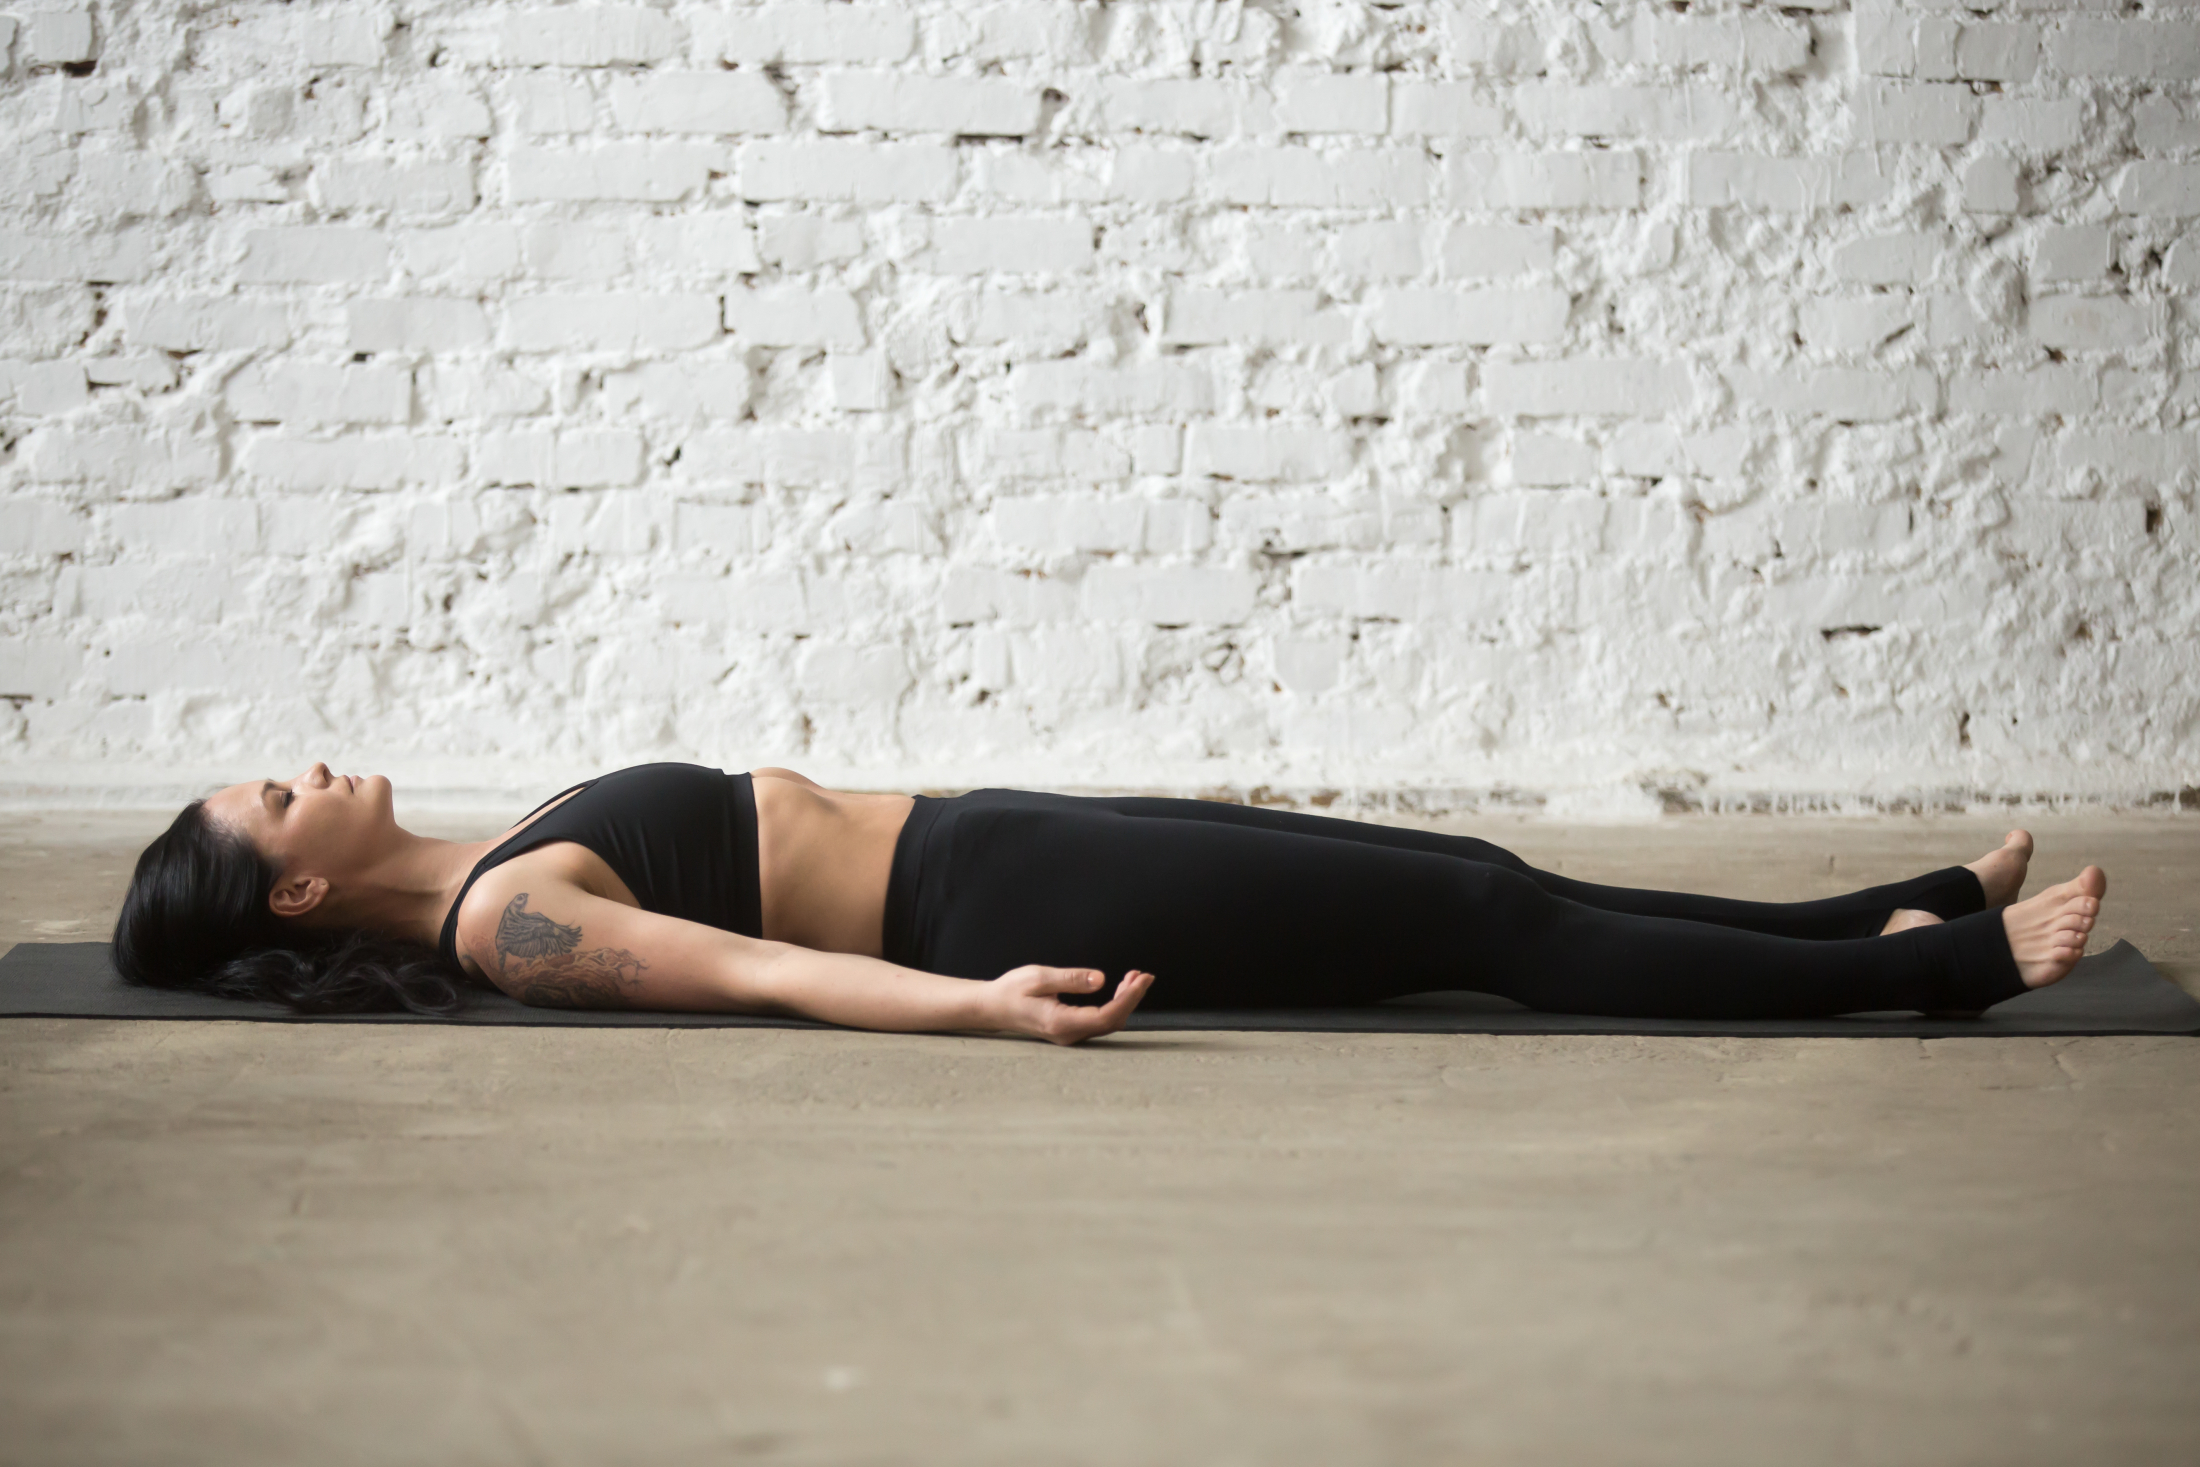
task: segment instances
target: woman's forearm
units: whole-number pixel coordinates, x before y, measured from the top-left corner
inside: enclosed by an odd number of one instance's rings
[[[738,999],[777,1011],[851,1027],[894,1032],[993,1030],[1002,1027],[990,1001],[992,984],[923,972],[860,955],[824,952],[781,943],[770,943],[746,962],[733,980]]]

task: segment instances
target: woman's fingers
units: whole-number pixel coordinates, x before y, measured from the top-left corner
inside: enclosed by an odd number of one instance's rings
[[[1097,970],[1077,968],[1057,968],[1040,965],[1031,965],[1017,972],[1027,975],[1028,992],[1037,995],[1051,995],[1068,992],[1080,993],[1096,991],[1104,982],[1104,975]]]
[[[1058,1043],[1072,1044],[1118,1031],[1150,988],[1155,976],[1137,969],[1126,974],[1116,993],[1105,1005],[1093,1006],[1057,1005],[1049,1038]]]

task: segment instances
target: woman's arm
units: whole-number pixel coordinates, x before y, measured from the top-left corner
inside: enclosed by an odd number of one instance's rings
[[[830,953],[751,938],[626,906],[536,874],[504,868],[478,882],[460,913],[459,950],[491,983],[525,1003],[542,1006],[791,1014],[858,1028],[903,1032],[970,1031],[1012,1033],[1070,1044],[1118,1030],[1148,989],[1152,975],[1131,972],[1106,1006],[1064,1005],[1054,995],[1094,991],[1104,980],[1096,970],[1024,966],[990,982],[944,977],[853,954]]]
[[[787,944],[759,943],[768,952],[748,968],[743,985],[776,1010],[864,1029],[910,1032],[969,1030],[1017,1034],[1069,1045],[1119,1030],[1151,984],[1151,974],[1130,972],[1106,1006],[1062,1004],[1054,995],[1095,991],[1105,980],[1097,970],[1025,965],[989,982],[944,977],[857,955],[820,952]]]

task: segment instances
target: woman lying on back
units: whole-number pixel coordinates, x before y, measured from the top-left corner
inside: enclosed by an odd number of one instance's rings
[[[1732,1020],[1906,1009],[1969,1013],[2064,976],[2082,955],[2106,888],[2098,866],[2019,904],[2032,841],[2020,830],[1976,862],[1830,899],[1782,905],[1599,886],[1536,870],[1493,844],[1464,837],[1196,800],[1078,797],[987,789],[948,799],[831,791],[782,768],[733,775],[686,763],[635,766],[565,790],[494,841],[425,839],[397,825],[387,778],[333,775],[319,763],[292,780],[235,784],[187,807],[139,859],[114,937],[115,963],[131,982],[285,1001],[301,1011],[459,1008],[468,979],[488,982],[528,1004],[794,1015],[871,1030],[1003,1032],[1071,1043],[1117,1030],[1142,1000],[1184,1009],[1358,1005],[1423,990],[1481,990],[1552,1012]]]

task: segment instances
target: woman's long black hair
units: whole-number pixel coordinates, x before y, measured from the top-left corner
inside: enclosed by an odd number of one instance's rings
[[[274,1000],[306,1013],[403,1010],[445,1016],[463,1006],[467,979],[435,949],[366,930],[321,934],[284,921],[269,910],[268,897],[280,875],[241,834],[215,823],[202,800],[192,802],[140,855],[113,935],[113,962],[126,981],[147,986],[188,989],[228,998]]]

